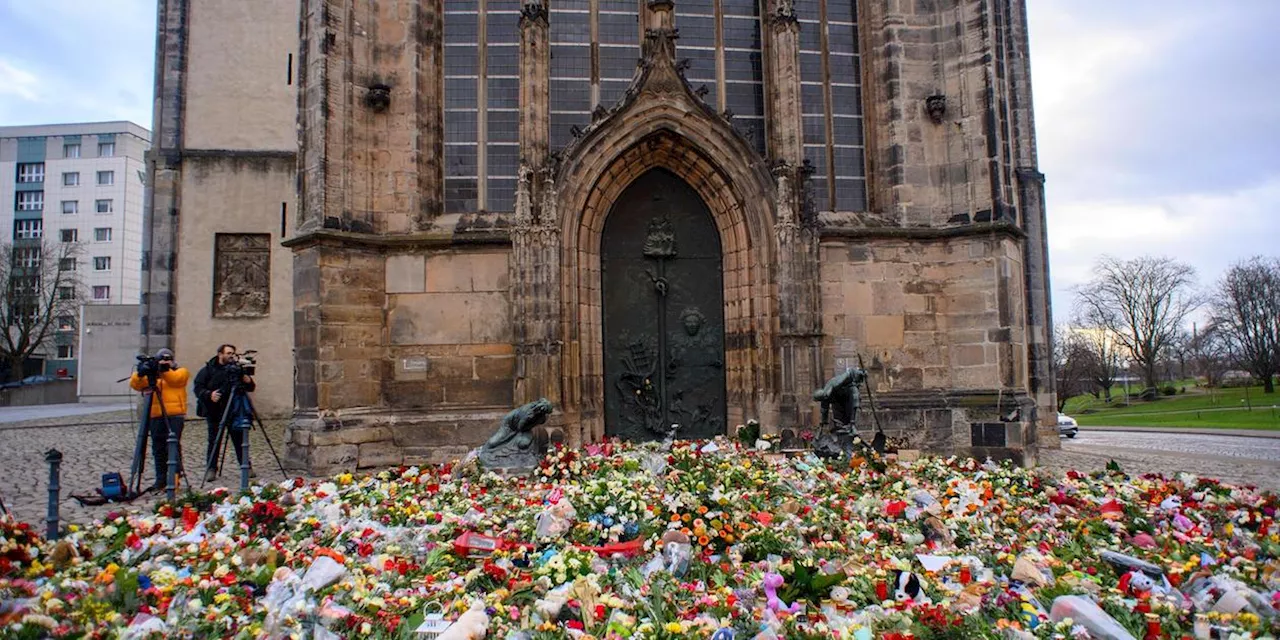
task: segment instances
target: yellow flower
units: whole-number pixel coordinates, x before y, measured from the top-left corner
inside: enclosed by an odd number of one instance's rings
[[[671,633],[682,633],[683,629],[682,624],[678,622],[670,622],[665,625],[665,630]]]

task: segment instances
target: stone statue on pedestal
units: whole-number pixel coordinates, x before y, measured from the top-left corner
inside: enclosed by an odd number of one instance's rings
[[[857,434],[857,413],[860,406],[860,394],[858,385],[866,381],[866,370],[859,368],[849,368],[844,372],[833,377],[821,388],[813,392],[812,398],[819,402],[821,407],[820,427],[824,430],[830,425],[830,431],[823,434],[815,444],[815,453],[824,457],[838,457],[852,452],[853,441]]]
[[[544,453],[535,441],[532,431],[536,427],[545,423],[553,408],[549,400],[544,398],[514,409],[504,417],[498,429],[482,447],[479,452],[479,460],[486,469],[529,470],[537,467]]]

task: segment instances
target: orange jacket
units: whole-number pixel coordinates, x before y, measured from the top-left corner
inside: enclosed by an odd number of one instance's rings
[[[187,409],[187,392],[186,388],[190,375],[186,368],[180,367],[160,374],[157,384],[160,392],[160,399],[163,404],[165,413],[170,417],[178,417],[185,416]],[[130,387],[141,392],[147,388],[147,379],[134,372],[130,380]],[[161,417],[160,404],[152,402],[150,412],[150,417]]]

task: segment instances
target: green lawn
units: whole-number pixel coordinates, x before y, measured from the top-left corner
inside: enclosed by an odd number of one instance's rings
[[[1227,428],[1280,430],[1280,393],[1264,394],[1261,387],[1220,389],[1205,389],[1187,386],[1187,393],[1173,396],[1161,396],[1158,400],[1147,402],[1131,396],[1127,406],[1121,388],[1118,394],[1113,388],[1113,401],[1109,404],[1087,395],[1070,398],[1063,412],[1077,419],[1079,425]]]

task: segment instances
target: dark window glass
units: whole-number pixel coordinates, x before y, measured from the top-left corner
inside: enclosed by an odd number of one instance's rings
[[[722,21],[724,47],[729,48],[737,48],[760,49],[761,45],[760,36],[759,21],[754,18],[737,18],[725,17]]]
[[[553,12],[550,18],[550,36],[552,43],[590,43],[590,36],[589,13]],[[552,55],[554,60],[556,49],[553,45]]]
[[[600,99],[601,103],[605,108],[609,108],[613,106],[623,99],[625,92],[629,85],[629,82],[607,81],[602,81],[600,85]]]
[[[743,118],[735,117],[733,120],[733,127],[746,138],[753,148],[761,153],[765,152],[766,140],[765,135],[765,123],[763,118]]]
[[[740,80],[758,82],[762,81],[762,55],[758,52],[726,51],[724,55],[726,80]]]
[[[519,115],[518,111],[495,111],[491,110],[487,114],[488,129],[487,133],[489,142],[518,142],[518,123]]]
[[[802,23],[800,26],[800,37],[799,39],[801,51],[814,52],[821,52],[821,26],[817,23]]]
[[[728,108],[736,114],[747,116],[763,116],[763,85],[759,83],[735,83],[726,83],[726,101]]]
[[[514,210],[516,179],[507,179],[489,178],[487,184],[487,207],[488,211],[509,212]]]
[[[477,210],[478,205],[477,199],[478,191],[476,178],[445,178],[445,208],[448,213],[468,212]]]
[[[803,116],[803,131],[804,137],[803,142],[806,144],[826,144],[826,125],[824,116]]]
[[[639,38],[639,29],[638,14],[633,13],[629,14],[602,13],[598,15],[598,29],[601,43],[616,44],[638,44]]]
[[[601,46],[599,50],[600,62],[600,79],[624,79],[629,80],[634,76],[640,54],[639,47]]]
[[[677,45],[687,47],[696,46],[715,47],[715,18],[710,16],[677,15],[676,24],[680,35]]]
[[[715,51],[711,49],[696,49],[684,48],[678,50],[677,58],[687,58],[690,62],[689,66],[685,73],[686,78],[691,80],[709,81],[714,82],[716,78],[715,67]]]
[[[590,6],[589,0],[550,0],[550,7],[551,11],[562,10],[578,10],[585,11],[589,10]]]
[[[468,46],[446,46],[444,50],[445,76],[478,76],[478,48],[473,44]]]
[[[794,0],[794,9],[797,16],[801,21],[808,20],[815,21],[819,19],[820,13],[819,0]],[[804,30],[805,26],[802,25],[801,29]]]
[[[598,7],[600,11],[627,12],[633,12],[638,14],[639,10],[639,3],[635,0],[599,0]]]
[[[477,148],[475,144],[468,145],[446,145],[445,149],[446,167],[446,177],[475,177],[477,173]]]
[[[523,0],[486,0],[486,10],[492,12],[498,11],[515,13],[517,16],[522,9]]]
[[[445,43],[468,44],[478,44],[478,15],[474,13],[447,13],[444,20],[445,38]]]
[[[759,4],[754,0],[722,0],[721,6],[724,14],[732,16],[757,16],[759,12]]]
[[[488,176],[509,177],[514,178],[517,174],[517,169],[519,150],[518,145],[512,144],[487,144]]]
[[[833,54],[829,56],[828,62],[832,79],[835,82],[860,84],[860,66],[858,57],[850,55],[837,55]]]
[[[444,0],[443,6],[446,13],[463,12],[477,13],[479,8],[477,0]]]
[[[840,22],[856,22],[856,8],[854,0],[828,0],[827,5],[827,14],[828,20]]]
[[[519,51],[518,46],[498,46],[490,45],[487,50],[486,56],[487,76],[519,76]]]
[[[488,78],[487,98],[488,108],[511,109],[517,109],[519,105],[519,78]]]
[[[591,50],[589,45],[553,45],[551,47],[551,77],[556,78],[578,78],[589,79],[591,68]]]
[[[828,23],[828,44],[830,51],[842,53],[857,53],[855,28],[852,25]]]
[[[852,145],[861,146],[863,143],[862,130],[862,122],[861,118],[846,117],[833,117],[833,143],[841,145]]]
[[[835,187],[836,209],[844,211],[866,211],[866,194],[865,183],[862,179],[846,178],[836,178],[834,182]]]
[[[815,210],[820,212],[831,210],[827,188],[828,180],[816,174],[810,178],[808,190],[813,200]]]
[[[446,110],[444,119],[445,127],[445,142],[475,142],[477,138],[477,114],[475,110],[468,111]]]
[[[834,113],[845,115],[861,115],[860,91],[858,87],[845,85],[832,85],[831,88]]]
[[[802,110],[803,114],[825,114],[824,90],[822,84],[802,84],[801,88]]]
[[[826,145],[804,145],[804,153],[805,159],[809,160],[815,171],[814,178],[821,177],[825,179],[827,175],[826,150]]]
[[[835,176],[851,177],[863,175],[863,154],[861,148],[853,147],[833,147],[834,169]]]
[[[714,15],[714,4],[713,0],[681,0],[677,5],[676,9],[677,13],[677,21],[681,15],[691,14]]]
[[[491,11],[486,14],[486,42],[491,43],[517,43],[519,38],[519,29],[518,25],[519,13],[495,13]]]
[[[552,113],[550,127],[550,141],[553,148],[562,148],[572,142],[571,128],[576,125],[581,128],[585,128],[589,122],[589,114],[562,114]]]
[[[591,110],[589,82],[574,80],[558,80],[552,79],[550,83],[550,107],[552,111],[587,111]]]
[[[453,108],[475,108],[477,104],[477,80],[473,78],[445,78],[445,103],[446,109]]]
[[[822,58],[820,53],[800,53],[800,62],[801,78],[802,82],[814,82],[818,83],[823,82],[824,78],[822,63]]]

